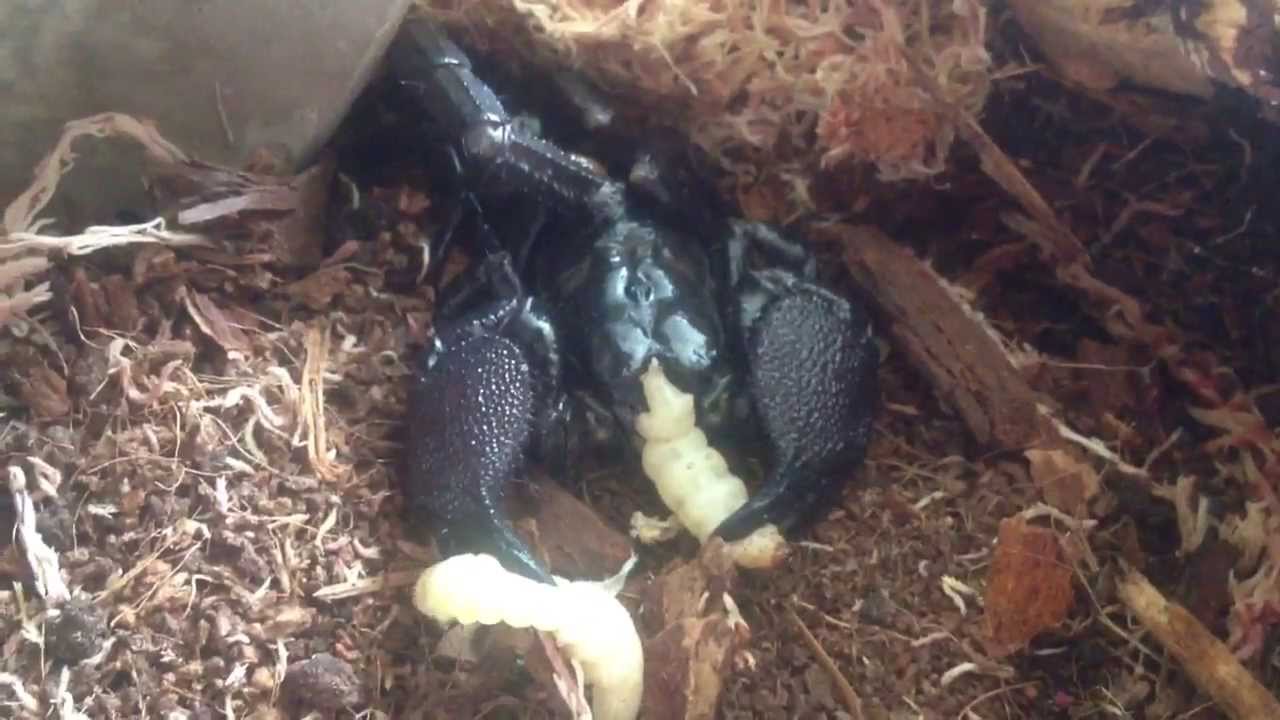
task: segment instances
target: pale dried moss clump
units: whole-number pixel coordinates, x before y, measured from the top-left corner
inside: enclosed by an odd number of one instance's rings
[[[980,0],[422,0],[418,4],[456,33],[466,33],[490,47],[518,47],[521,54],[579,67],[602,84],[642,102],[659,106],[727,169],[749,183],[765,165],[797,183],[796,199],[805,200],[804,182],[815,170],[845,162],[874,164],[883,180],[923,178],[943,170],[955,129],[915,80],[907,58],[912,58],[938,83],[949,100],[972,112],[980,112],[989,90],[992,61],[985,48],[987,13]]]
[[[120,137],[140,144],[149,158],[163,162],[186,160],[186,155],[149,125],[129,115],[108,112],[67,122],[56,145],[35,168],[32,184],[16,198],[9,201],[0,219],[0,329],[25,318],[27,314],[53,298],[50,283],[42,277],[52,264],[50,258],[59,254],[86,255],[105,248],[139,243],[177,246],[205,244],[204,238],[190,233],[169,231],[161,218],[135,225],[113,226],[91,226],[76,234],[55,236],[46,232],[52,220],[39,217],[57,191],[62,176],[74,168],[76,156],[73,146],[82,138]]]

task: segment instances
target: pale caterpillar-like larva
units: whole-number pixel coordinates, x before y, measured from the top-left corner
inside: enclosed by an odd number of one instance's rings
[[[553,634],[566,654],[581,664],[585,683],[592,687],[592,716],[597,720],[632,720],[638,716],[643,687],[644,663],[642,644],[632,618],[605,583],[559,580],[557,585],[549,585],[506,571],[493,555],[461,553],[425,569],[415,585],[412,602],[420,612],[442,623],[454,622],[490,625],[501,623],[518,628],[530,627]]]
[[[745,483],[731,472],[723,456],[708,444],[705,434],[697,428],[693,396],[682,391],[668,381],[658,361],[654,359],[641,379],[649,410],[636,418],[636,430],[643,439],[642,464],[645,474],[653,481],[662,500],[683,526],[704,544],[720,523],[749,500]],[[777,527],[770,523],[746,537],[730,544],[730,551],[739,565],[752,568],[768,568],[776,566],[786,554],[786,543]],[[645,524],[645,518],[633,516],[632,527],[639,528]]]

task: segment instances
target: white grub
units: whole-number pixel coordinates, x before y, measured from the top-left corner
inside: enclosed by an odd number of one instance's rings
[[[705,434],[696,427],[694,397],[671,384],[655,358],[641,379],[649,410],[636,418],[636,430],[645,441],[642,453],[642,469],[654,483],[662,500],[678,519],[699,541],[705,543],[722,521],[747,502],[748,492],[745,483],[731,472],[723,456],[708,444]],[[786,543],[777,527],[769,524],[730,545],[730,551],[739,566],[751,568],[775,568],[786,555]]]
[[[614,582],[560,581],[553,586],[506,571],[493,556],[482,554],[455,555],[424,570],[414,587],[413,601],[417,610],[441,623],[453,622],[490,625],[501,623],[517,628],[531,627],[552,634],[569,657],[581,663],[587,684],[592,686],[592,714],[595,720],[632,720],[638,716],[643,687],[644,666],[643,647],[631,616],[615,596]]]

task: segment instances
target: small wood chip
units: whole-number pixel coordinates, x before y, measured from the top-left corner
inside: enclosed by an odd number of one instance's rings
[[[1073,601],[1071,568],[1064,559],[1057,533],[1049,529],[1031,525],[1020,515],[1001,521],[998,542],[984,599],[986,628],[990,653],[998,659],[1021,649],[1038,634],[1059,624],[1065,619]]]

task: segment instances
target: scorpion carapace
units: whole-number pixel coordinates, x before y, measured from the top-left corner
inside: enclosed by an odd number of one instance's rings
[[[766,523],[797,531],[833,500],[864,457],[876,404],[878,358],[867,313],[854,301],[818,285],[815,260],[804,245],[771,226],[734,217],[725,211],[688,156],[667,142],[638,146],[619,178],[539,135],[537,123],[511,116],[495,92],[477,77],[466,55],[429,19],[409,20],[389,52],[390,75],[442,140],[458,192],[453,220],[435,239],[431,255],[438,267],[452,243],[463,235],[477,262],[437,293],[435,340],[417,363],[409,415],[410,470],[404,487],[412,514],[427,518],[445,553],[492,552],[507,568],[545,582],[549,575],[514,534],[503,512],[502,492],[530,460],[562,471],[579,452],[634,435],[634,418],[645,405],[639,377],[656,357],[676,386],[697,396],[698,423],[715,439],[762,433],[767,477],[750,501],[715,531],[731,541]],[[566,102],[583,108],[582,128],[598,131],[610,115],[580,80],[558,82]],[[439,283],[439,270],[431,270],[427,283]],[[636,145],[612,142],[613,151]]]

